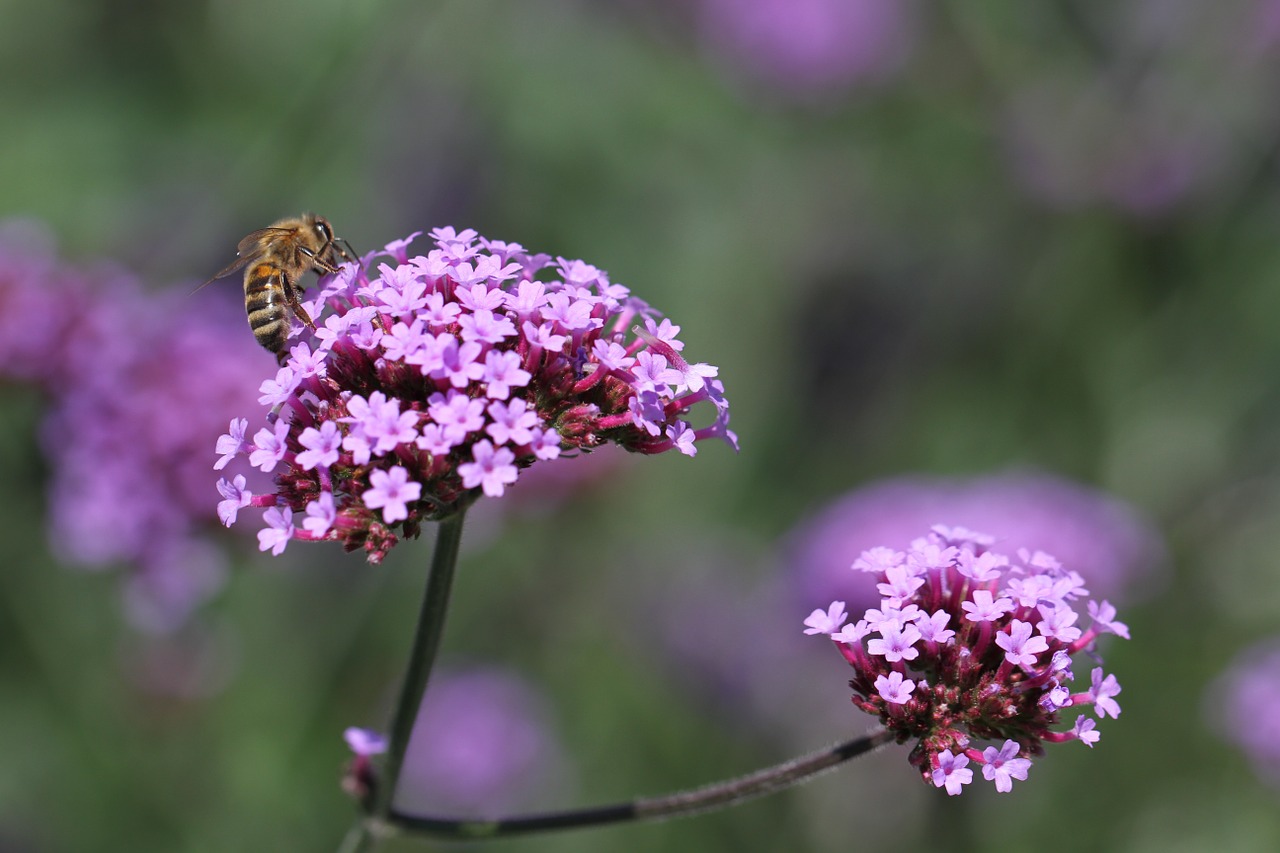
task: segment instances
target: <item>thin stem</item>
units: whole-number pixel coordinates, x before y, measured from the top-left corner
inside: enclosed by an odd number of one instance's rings
[[[405,755],[421,703],[440,644],[452,582],[458,556],[465,513],[465,509],[439,522],[433,556],[413,641],[410,658],[392,720],[387,753],[368,812],[374,825],[384,822],[390,813]],[[375,839],[369,821],[362,821],[349,834],[343,845],[343,851],[365,851]]]
[[[673,794],[581,809],[486,820],[473,820],[411,815],[391,809],[385,820],[373,819],[366,830],[371,833],[400,833],[457,840],[501,837],[543,831],[572,829],[635,821],[661,819],[697,813],[736,804],[807,781],[849,760],[894,741],[894,734],[878,728],[870,734],[733,779]]]

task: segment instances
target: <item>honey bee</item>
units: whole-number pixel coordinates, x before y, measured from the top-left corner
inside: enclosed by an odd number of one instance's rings
[[[245,304],[249,325],[258,343],[279,356],[285,351],[293,316],[314,332],[316,326],[300,302],[301,277],[313,269],[318,273],[335,273],[340,260],[355,261],[355,254],[343,240],[336,238],[328,221],[314,214],[305,213],[300,216],[282,219],[269,226],[246,235],[237,246],[237,260],[215,275],[211,281],[224,277],[245,267],[244,283]]]

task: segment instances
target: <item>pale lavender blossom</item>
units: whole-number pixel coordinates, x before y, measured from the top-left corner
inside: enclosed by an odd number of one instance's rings
[[[821,609],[815,609],[804,622],[806,628],[804,634],[832,634],[838,632],[846,617],[844,602],[837,601],[832,603],[825,611]]]
[[[224,478],[219,479],[217,487],[224,500],[219,503],[217,508],[218,516],[224,526],[230,527],[234,523],[239,510],[249,505],[252,498],[252,493],[247,487],[245,475],[236,475],[232,481],[228,481]]]
[[[916,685],[914,681],[905,679],[901,672],[891,671],[886,675],[877,676],[874,685],[879,695],[887,702],[894,704],[903,704],[908,701]]]
[[[999,749],[993,746],[983,750],[983,775],[986,780],[994,782],[998,792],[1006,793],[1012,791],[1012,783],[1014,779],[1026,781],[1031,764],[1029,759],[1017,757],[1021,746],[1015,741],[1007,739]]]
[[[936,755],[936,765],[932,770],[932,780],[936,787],[945,787],[948,795],[954,796],[962,793],[962,786],[972,782],[973,775],[972,770],[968,769],[969,758],[963,754],[954,754],[949,750],[944,750]]]
[[[417,500],[421,493],[421,483],[410,481],[408,472],[403,466],[395,466],[388,470],[376,469],[369,474],[371,488],[362,493],[364,505],[371,509],[382,509],[383,520],[388,524],[405,519],[408,514],[407,504]]]

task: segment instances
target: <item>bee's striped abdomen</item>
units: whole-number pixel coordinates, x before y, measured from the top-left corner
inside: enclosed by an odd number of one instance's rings
[[[270,351],[278,353],[285,349],[290,328],[291,319],[286,294],[287,282],[284,272],[280,267],[264,262],[258,262],[247,270],[244,281],[245,303],[249,325],[258,343]]]

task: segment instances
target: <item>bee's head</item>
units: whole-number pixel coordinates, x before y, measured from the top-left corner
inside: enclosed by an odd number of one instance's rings
[[[326,219],[317,215],[308,212],[301,217],[308,227],[311,228],[315,236],[323,243],[331,243],[334,238],[332,228]]]

